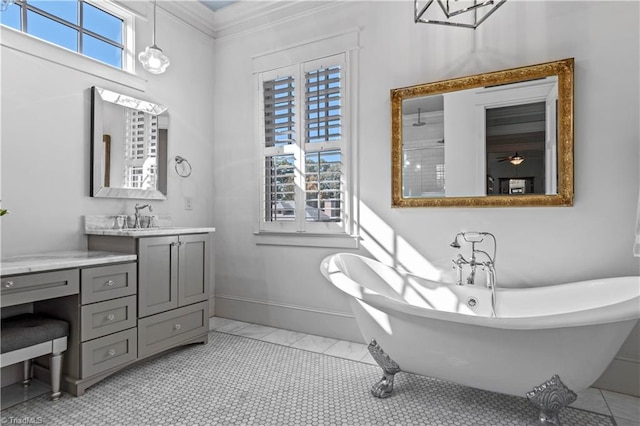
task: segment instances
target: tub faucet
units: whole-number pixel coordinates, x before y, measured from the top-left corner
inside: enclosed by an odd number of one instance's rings
[[[135,206],[135,220],[134,227],[135,229],[139,229],[141,228],[140,217],[140,210],[147,208],[149,209],[149,212],[153,212],[152,207],[150,204],[146,204],[141,206],[137,203]]]
[[[469,260],[465,259],[462,254],[458,254],[457,258],[452,261],[457,274],[457,284],[462,286],[462,269],[463,265],[469,265],[470,272],[466,280],[466,284],[471,285],[475,285],[476,270],[479,265],[487,272],[487,282],[486,284],[488,288],[495,286],[495,266],[496,240],[493,234],[486,232],[461,232],[456,235],[454,241],[449,245],[454,248],[461,248],[459,238],[466,242],[471,243],[471,256]],[[487,235],[493,239],[494,244],[493,257],[485,251],[476,248],[476,244],[482,243]],[[476,254],[481,254],[487,258],[487,261],[483,262],[478,261]]]
[[[495,263],[497,247],[496,239],[493,234],[486,232],[460,232],[455,237],[450,246],[457,249],[461,248],[459,241],[459,236],[466,242],[471,243],[471,257],[468,261],[460,253],[453,261],[457,276],[457,284],[462,286],[462,269],[463,265],[470,265],[470,273],[466,280],[468,285],[475,285],[475,279],[476,269],[479,265],[486,273],[486,287],[491,290],[491,316],[496,318],[496,278]],[[492,237],[493,243],[493,257],[485,251],[476,248],[476,244],[483,242],[486,236]],[[476,259],[476,254],[481,254],[488,259],[481,263]]]

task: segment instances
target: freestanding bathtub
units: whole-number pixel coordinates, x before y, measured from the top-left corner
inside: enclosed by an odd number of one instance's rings
[[[517,289],[496,288],[495,317],[491,317],[491,290],[480,286],[448,284],[433,281],[400,271],[371,259],[353,254],[340,253],[325,258],[321,264],[321,272],[335,286],[350,296],[349,300],[359,327],[371,353],[383,370],[384,377],[371,388],[374,396],[385,397],[391,395],[394,374],[400,370],[441,379],[476,388],[529,398],[541,411],[540,423],[559,424],[558,412],[576,399],[575,393],[590,387],[606,369],[640,317],[640,277],[632,276],[586,281],[551,286]]]

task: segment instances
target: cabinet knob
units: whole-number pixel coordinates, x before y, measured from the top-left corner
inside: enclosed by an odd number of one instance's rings
[[[115,319],[115,315],[113,314],[109,314],[107,317],[107,318],[109,321],[113,321]]]
[[[181,329],[181,325],[179,324],[175,324],[174,327],[175,330],[179,330]]]
[[[5,287],[3,288],[12,288],[14,286],[14,282],[12,281],[8,281],[6,282],[5,282],[3,286]]]
[[[115,281],[111,280],[108,280],[106,283],[107,286],[111,286],[115,285]]]
[[[116,350],[114,349],[109,349],[107,353],[110,356],[114,356],[116,354]]]

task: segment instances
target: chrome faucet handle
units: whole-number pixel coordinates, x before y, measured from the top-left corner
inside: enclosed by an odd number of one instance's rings
[[[116,221],[118,229],[120,229],[124,230],[128,229],[128,216],[126,215],[119,215],[116,217]]]
[[[452,260],[453,266],[454,264],[453,269],[457,270],[456,271],[456,284],[458,285],[462,285],[462,262],[460,258],[456,259],[458,260]]]

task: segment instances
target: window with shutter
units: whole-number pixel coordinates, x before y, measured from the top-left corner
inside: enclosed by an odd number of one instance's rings
[[[272,231],[314,234],[348,234],[346,189],[348,183],[347,150],[348,136],[348,117],[346,105],[346,54],[339,54],[270,71],[259,73],[260,101],[262,128],[260,140],[264,166],[262,174],[261,195],[260,231]]]

